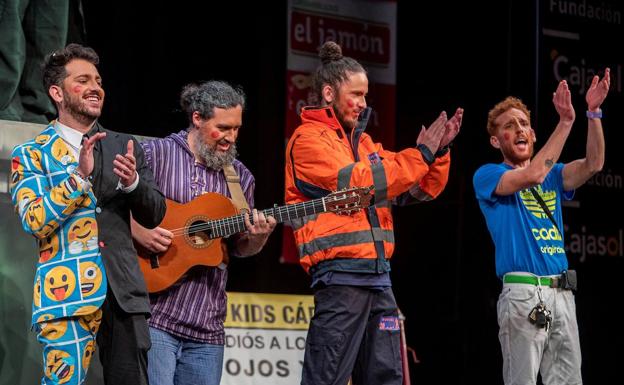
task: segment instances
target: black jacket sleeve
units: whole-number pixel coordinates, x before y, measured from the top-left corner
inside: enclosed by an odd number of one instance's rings
[[[159,225],[164,217],[166,209],[166,202],[164,196],[155,183],[152,172],[145,161],[144,151],[135,138],[132,138],[134,145],[134,150],[136,161],[136,169],[139,176],[139,182],[137,186],[129,195],[130,209],[135,220],[144,227],[151,229]]]

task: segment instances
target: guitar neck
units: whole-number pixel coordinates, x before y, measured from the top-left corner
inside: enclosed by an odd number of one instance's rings
[[[281,206],[278,206],[260,211],[266,216],[270,216],[274,217],[278,224],[286,221],[320,213],[327,212],[325,201],[326,197],[312,200],[299,203]],[[211,229],[210,238],[215,238],[226,237],[238,233],[243,232],[247,230],[244,220],[244,214],[241,214],[211,221],[209,223]],[[250,214],[250,220],[253,225],[253,219]]]

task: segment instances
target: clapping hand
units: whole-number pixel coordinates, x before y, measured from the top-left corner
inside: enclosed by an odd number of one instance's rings
[[[137,177],[136,168],[136,160],[134,156],[134,142],[130,139],[127,144],[127,151],[125,155],[117,154],[113,162],[114,166],[113,172],[120,178],[120,182],[124,187],[128,187],[132,185],[135,181]]]
[[[597,112],[601,105],[604,101],[607,95],[608,91],[610,87],[610,69],[606,67],[604,77],[600,80],[598,75],[595,75],[592,80],[592,82],[586,94],[586,101],[588,106],[588,110],[593,112]]]
[[[88,178],[93,171],[94,167],[94,163],[93,150],[96,142],[102,139],[107,135],[103,132],[98,132],[89,138],[84,140],[79,154],[79,164],[76,170],[80,176],[84,179]]]
[[[417,139],[417,145],[423,144],[430,150],[432,154],[435,154],[440,147],[440,143],[444,135],[446,130],[445,126],[447,122],[447,116],[445,111],[442,111],[438,117],[431,125],[429,128],[425,128],[423,125]]]
[[[446,147],[452,142],[459,132],[461,127],[463,116],[463,112],[464,112],[463,108],[458,108],[453,116],[453,117],[446,122],[445,127],[446,131],[440,143],[440,148]]]
[[[556,92],[553,93],[553,103],[560,117],[560,120],[571,123],[575,120],[575,111],[572,104],[571,99],[571,93],[568,86],[567,82],[563,79],[558,85]]]

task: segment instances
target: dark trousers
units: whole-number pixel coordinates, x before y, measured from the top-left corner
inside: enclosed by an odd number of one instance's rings
[[[122,310],[109,287],[108,295],[102,306],[103,313],[100,327],[97,337],[97,344],[100,351],[100,358],[103,368],[103,375],[105,384],[112,385],[148,385],[147,364],[147,353],[151,345],[148,326],[145,314],[131,314]]]
[[[397,306],[391,288],[382,291],[378,291],[351,286],[328,286],[315,290],[315,312],[308,331],[301,385],[346,385],[350,377],[354,385],[401,385],[403,380],[400,350],[400,335]]]

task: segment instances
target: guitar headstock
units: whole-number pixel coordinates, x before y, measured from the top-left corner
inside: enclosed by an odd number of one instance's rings
[[[348,188],[330,193],[330,194],[323,198],[327,211],[333,212],[340,215],[349,215],[369,206],[372,198],[371,192],[374,186],[369,186],[367,187],[356,187]]]

